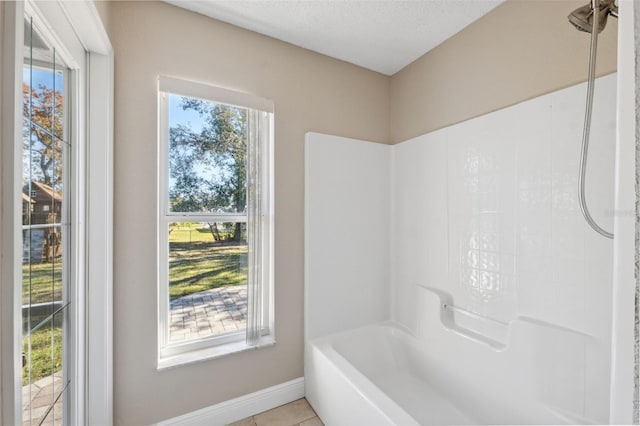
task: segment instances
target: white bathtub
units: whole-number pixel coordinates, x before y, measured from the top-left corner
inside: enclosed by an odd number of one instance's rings
[[[438,371],[429,368],[428,355],[416,345],[417,341],[392,323],[387,322],[335,334],[309,342],[306,348],[305,367],[306,397],[326,425],[414,425],[475,424],[474,420],[453,404],[443,393],[442,387],[447,385],[445,377],[438,377]]]
[[[383,322],[311,340],[305,347],[305,391],[307,399],[327,426],[385,425],[516,424],[548,424],[591,423],[553,409],[538,399],[522,394],[516,389],[504,389],[504,377],[496,377],[494,381],[472,379],[464,372],[474,364],[472,355],[467,364],[452,370],[446,363],[433,357],[428,347],[392,322]]]

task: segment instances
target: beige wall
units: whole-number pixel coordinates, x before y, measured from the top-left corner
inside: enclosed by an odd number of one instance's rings
[[[395,143],[550,92],[575,84],[586,80],[589,48],[589,35],[575,30],[567,21],[567,15],[574,9],[587,3],[583,0],[509,0],[393,76],[391,80],[391,141]],[[616,70],[617,20],[612,18],[599,38],[598,75],[610,73]]]
[[[115,176],[114,307],[114,397],[116,423],[123,425],[140,425],[182,414],[299,377],[303,375],[303,145],[305,132],[313,131],[383,142],[389,141],[388,77],[238,28],[160,2],[115,2],[110,4],[111,38],[115,54]],[[156,228],[157,78],[158,74],[195,80],[247,92],[274,100],[276,109],[275,304],[277,342],[275,346],[160,372],[155,371],[157,334],[156,308],[157,294]]]

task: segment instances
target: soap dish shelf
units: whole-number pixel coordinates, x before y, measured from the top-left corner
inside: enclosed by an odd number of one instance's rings
[[[439,305],[439,315],[442,326],[455,333],[476,342],[484,344],[499,352],[506,349],[509,343],[511,331],[517,323],[529,325],[584,338],[590,340],[596,337],[581,330],[566,327],[531,317],[519,315],[507,322],[498,320],[458,306],[453,303],[453,297],[450,293],[436,288],[418,284],[418,287],[438,297]]]
[[[454,305],[445,302],[440,304],[441,310],[441,321],[446,328],[469,339],[485,344],[496,350],[500,351],[506,349],[507,345],[510,324],[507,322],[500,321]]]

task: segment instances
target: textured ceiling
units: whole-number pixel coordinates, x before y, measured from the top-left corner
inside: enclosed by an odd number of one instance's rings
[[[503,0],[287,0],[169,0],[168,3],[253,31],[388,75],[392,75],[500,4]]]

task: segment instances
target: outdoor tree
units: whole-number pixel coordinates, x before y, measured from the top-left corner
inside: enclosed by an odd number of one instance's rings
[[[171,210],[190,212],[244,212],[246,208],[247,130],[247,110],[190,98],[181,98],[181,105],[183,109],[197,112],[202,121],[202,128],[196,131],[192,126],[181,124],[170,127],[169,141],[170,181],[169,197]],[[234,223],[231,239],[235,241],[242,241],[242,223]],[[220,240],[220,235],[216,224],[209,224],[211,232],[215,240]]]
[[[23,125],[24,158],[25,176],[31,176],[31,179],[45,184],[59,190],[62,183],[63,119],[63,95],[58,91],[43,85],[32,87],[23,82],[23,116],[27,119]],[[28,117],[32,117],[29,123]]]

